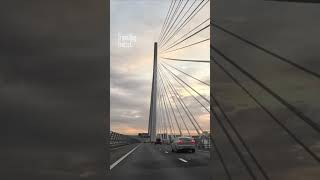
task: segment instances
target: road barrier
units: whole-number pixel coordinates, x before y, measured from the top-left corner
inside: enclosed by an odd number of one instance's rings
[[[114,148],[121,146],[126,145],[137,143],[140,143],[140,140],[130,136],[126,135],[125,135],[111,131],[110,130],[109,139],[110,137],[110,141],[109,145],[111,149]]]
[[[196,142],[196,145],[198,149],[207,150],[211,149],[212,145],[211,141],[210,136],[201,136],[197,138],[195,138]]]

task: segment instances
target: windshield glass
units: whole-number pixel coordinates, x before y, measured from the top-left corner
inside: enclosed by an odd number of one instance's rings
[[[192,138],[184,137],[178,139],[181,139],[179,140],[186,141],[192,141]]]

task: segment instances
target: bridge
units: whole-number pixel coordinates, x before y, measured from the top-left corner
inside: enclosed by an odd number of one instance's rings
[[[149,136],[147,142],[140,139],[140,143],[136,143],[137,138],[131,137],[121,143],[122,145],[111,149],[111,179],[185,179],[189,180],[200,179],[243,179],[264,180],[279,179],[293,179],[283,172],[291,168],[299,171],[301,178],[305,175],[312,180],[319,176],[320,151],[316,146],[320,134],[319,122],[295,104],[289,101],[286,96],[273,89],[269,84],[261,80],[245,66],[240,64],[238,60],[231,56],[213,43],[209,47],[212,55],[206,59],[188,59],[180,57],[170,57],[169,53],[177,51],[187,51],[191,48],[195,48],[200,44],[210,42],[210,38],[206,37],[196,41],[190,41],[202,32],[214,28],[217,32],[234,39],[259,52],[263,56],[267,56],[287,67],[291,68],[309,78],[315,84],[319,83],[320,74],[306,67],[232,31],[218,22],[209,18],[205,19],[185,33],[180,32],[205,6],[209,5],[209,0],[189,1],[177,0],[171,2],[157,42],[154,43],[153,71],[148,130]],[[222,73],[242,95],[251,102],[246,105],[259,109],[260,116],[240,122],[241,114],[237,116],[227,109],[226,104],[209,83],[187,72],[177,64],[187,63],[207,65]],[[173,138],[181,136],[193,136],[197,141],[197,150],[195,154],[189,153],[173,153],[169,144]],[[198,112],[203,111],[210,115],[211,127],[200,127]],[[273,110],[269,102],[264,101],[261,94],[265,97],[272,99],[272,103],[286,111],[286,118]],[[211,90],[209,97],[198,90],[199,85]],[[167,143],[163,145],[154,145],[153,142],[158,138]],[[277,151],[275,146],[283,147],[280,142],[288,141],[284,149]],[[254,137],[259,130],[264,132],[263,137]],[[301,170],[302,163],[309,167],[308,172]],[[185,93],[194,103],[186,103]],[[311,141],[305,141],[307,136],[316,137]],[[197,113],[193,108],[196,104],[199,108]],[[198,86],[193,86],[190,81],[196,82]],[[293,121],[286,120],[287,116],[295,120]],[[265,140],[268,135],[272,140],[260,141]],[[260,94],[256,93],[255,88],[260,90]],[[308,134],[301,133],[301,128]],[[267,130],[275,134],[267,134]],[[271,146],[265,146],[261,143],[265,143]],[[216,169],[210,169],[213,164]],[[274,155],[279,159],[272,159]],[[300,156],[299,160],[294,156]],[[257,147],[258,143],[262,147]]]

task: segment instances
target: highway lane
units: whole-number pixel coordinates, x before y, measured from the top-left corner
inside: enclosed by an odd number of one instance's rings
[[[195,153],[173,153],[168,145],[156,145],[147,143],[143,143],[132,153],[124,159],[112,169],[110,174],[110,178],[114,180],[126,180],[128,179],[133,180],[137,179],[138,180],[150,179],[155,180],[164,180],[162,179],[171,180],[180,180],[178,179],[187,180],[210,180],[208,164],[209,164],[210,154],[209,152],[202,151],[198,151]]]
[[[132,145],[127,145],[121,146],[114,148],[110,149],[110,163],[113,164],[115,162],[131,150],[136,146],[139,144],[130,144]]]

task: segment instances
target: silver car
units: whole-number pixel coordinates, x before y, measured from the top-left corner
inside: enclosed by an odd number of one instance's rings
[[[191,151],[193,154],[195,151],[196,145],[194,144],[196,144],[195,140],[191,137],[188,137],[184,136],[182,137],[178,137],[174,138],[173,143],[172,141],[171,146],[172,152],[177,152],[185,150],[186,151]]]

